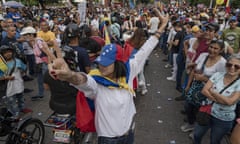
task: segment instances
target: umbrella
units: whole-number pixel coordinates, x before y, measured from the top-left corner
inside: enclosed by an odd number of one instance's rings
[[[24,7],[24,5],[20,2],[12,1],[8,1],[6,2],[2,5],[9,7],[19,8],[20,7]]]

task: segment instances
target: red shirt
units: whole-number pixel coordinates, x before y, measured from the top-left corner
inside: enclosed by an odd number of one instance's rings
[[[204,52],[208,52],[209,43],[208,45],[207,43],[207,39],[201,39],[199,42],[199,44],[196,50],[196,55],[193,61],[195,62],[197,58],[198,58],[200,54]]]

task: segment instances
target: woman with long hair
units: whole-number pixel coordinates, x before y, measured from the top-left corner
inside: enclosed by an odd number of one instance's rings
[[[133,100],[134,92],[132,88],[132,84],[133,80],[143,68],[145,61],[152,51],[157,44],[158,40],[166,25],[167,25],[168,17],[169,16],[163,17],[157,9],[154,10],[157,12],[162,23],[157,32],[147,40],[133,58],[130,59],[128,63],[125,64],[122,59],[123,57],[123,48],[118,47],[114,44],[106,45],[102,50],[101,55],[95,60],[98,64],[98,68],[92,71],[88,74],[77,72],[71,71],[68,67],[65,61],[61,58],[54,60],[53,63],[49,64],[49,73],[53,78],[69,82],[75,87],[80,90],[84,92],[86,97],[92,98],[95,102],[95,124],[98,137],[98,144],[110,144],[114,143],[129,144],[133,144],[134,140],[134,135],[133,131],[134,127],[134,116],[136,112],[135,106]]]
[[[210,138],[211,144],[217,144],[221,143],[221,140],[224,136],[225,135],[231,131],[236,116],[235,111],[237,102],[239,101],[240,95],[240,81],[239,77],[240,73],[240,58],[237,56],[231,56],[227,61],[226,66],[225,64],[226,70],[226,72],[218,72],[211,76],[211,77],[207,82],[202,90],[202,92],[212,104],[211,113],[210,122],[208,125],[204,126],[197,124],[194,131],[194,144],[200,144],[203,136],[209,130],[207,129],[211,129],[210,136]]]

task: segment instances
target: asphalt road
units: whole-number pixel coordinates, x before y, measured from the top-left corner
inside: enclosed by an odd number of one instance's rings
[[[162,54],[160,50],[154,50],[149,59],[149,65],[145,67],[145,74],[148,92],[145,96],[137,95],[135,101],[137,109],[135,140],[135,144],[168,144],[172,141],[173,142],[174,140],[176,144],[191,144],[192,142],[188,135],[190,134],[181,132],[180,127],[183,123],[184,116],[180,112],[183,108],[183,102],[178,102],[173,99],[181,94],[175,90],[175,82],[165,80],[167,76],[170,76],[171,70],[164,68],[165,62],[162,61],[166,56]],[[27,107],[33,109],[33,117],[39,118],[43,121],[47,120],[46,119],[52,112],[48,106],[49,96],[49,92],[45,92],[45,97],[40,101],[30,101],[31,96],[37,95],[35,90],[34,92],[25,94],[26,102]],[[49,128],[45,128],[46,133],[45,136],[45,144],[53,144],[52,139],[52,130]],[[37,89],[37,85],[36,80],[30,82],[26,82],[25,87],[28,88]],[[209,143],[209,133],[204,138],[203,143],[205,144]]]

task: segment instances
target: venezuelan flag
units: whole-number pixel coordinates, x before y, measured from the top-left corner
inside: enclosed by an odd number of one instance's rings
[[[226,13],[230,13],[231,12],[230,5],[230,0],[227,0],[225,1],[226,5],[226,10],[225,8]]]
[[[111,43],[110,38],[106,25],[104,23],[104,35],[105,41],[105,45],[107,45]]]
[[[8,67],[5,60],[4,59],[0,54],[0,70],[5,73],[6,71],[7,73]]]

